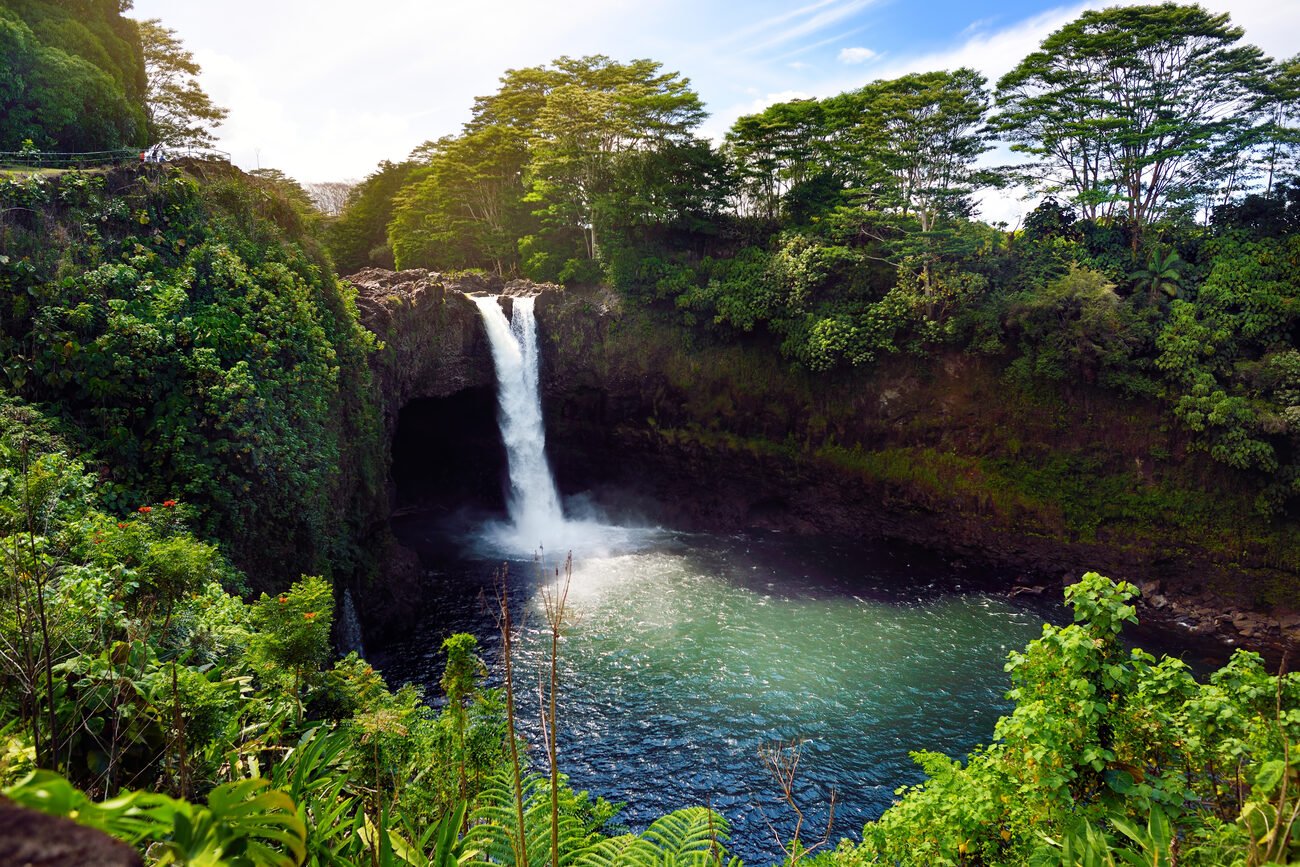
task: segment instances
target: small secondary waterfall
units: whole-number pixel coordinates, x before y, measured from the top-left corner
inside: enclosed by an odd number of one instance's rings
[[[489,339],[497,377],[498,419],[507,455],[510,489],[508,508],[516,543],[528,550],[561,539],[565,533],[565,521],[545,451],[545,439],[539,389],[539,364],[534,297],[514,297],[512,317],[509,321],[495,296],[475,296],[474,300],[480,309]]]
[[[343,593],[338,631],[338,642],[342,652],[356,651],[358,655],[364,657],[365,653],[362,641],[362,631],[350,590],[345,588]]]

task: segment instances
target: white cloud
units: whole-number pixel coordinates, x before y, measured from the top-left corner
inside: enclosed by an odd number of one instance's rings
[[[878,57],[877,52],[871,49],[863,47],[848,47],[841,49],[837,58],[843,63],[854,65],[864,63]]]
[[[477,0],[473,4],[392,0],[368,5],[363,15],[347,0],[266,3],[262,0],[136,0],[132,14],[137,18],[158,17],[193,51],[202,68],[201,84],[217,103],[231,109],[226,123],[218,130],[219,144],[242,168],[276,167],[299,179],[315,181],[365,176],[383,159],[402,159],[420,142],[456,132],[469,116],[474,97],[493,92],[506,69],[544,64],[558,56],[606,53],[626,59],[657,54],[643,45],[620,56],[616,34],[626,26],[648,35],[655,10],[644,8],[634,0],[569,0],[563,17],[526,0]]]
[[[1088,5],[1081,4],[1052,9],[1000,30],[973,32],[962,42],[944,50],[905,57],[896,56],[892,63],[877,72],[881,78],[890,78],[909,73],[963,67],[975,68],[993,81],[1008,72],[1026,56],[1036,50],[1045,37],[1079,15]]]
[[[798,40],[824,30],[858,13],[879,0],[817,0],[813,3],[768,17],[724,36],[714,44],[723,50],[729,46],[740,46],[741,53],[757,53]]]

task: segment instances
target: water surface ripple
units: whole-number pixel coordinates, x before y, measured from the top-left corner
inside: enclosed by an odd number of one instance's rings
[[[623,818],[636,830],[670,808],[709,803],[732,822],[734,852],[755,865],[780,859],[773,832],[788,834],[792,819],[757,751],[779,740],[803,740],[796,792],[819,837],[832,788],[837,798],[833,838],[860,835],[862,824],[887,808],[897,787],[921,778],[907,752],[924,748],[959,756],[990,738],[996,717],[1007,709],[1005,656],[1039,634],[1043,620],[1060,612],[974,590],[948,567],[897,551],[772,537],[659,536],[649,547],[576,562],[569,599],[571,622],[562,643],[561,764],[576,787],[628,803]],[[490,587],[493,562],[460,561],[432,579],[424,628],[379,652],[390,680],[423,682],[435,696],[442,663],[436,652],[443,637],[457,630],[478,634],[487,660],[498,671],[499,639],[479,594]],[[523,733],[532,744],[541,745],[536,679],[548,651],[539,590],[545,580],[531,562],[512,563],[512,592],[523,624],[518,665]],[[408,525],[402,535],[418,543],[421,530]],[[538,745],[532,759],[541,768],[544,758]]]

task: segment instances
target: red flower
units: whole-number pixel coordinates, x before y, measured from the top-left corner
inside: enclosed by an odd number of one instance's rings
[[[137,511],[143,514],[147,514],[152,511],[152,507],[148,506],[141,506]]]
[[[305,612],[303,616],[307,620],[312,620],[316,617],[316,612]]]
[[[177,501],[171,499],[163,501],[162,505],[166,508],[171,508],[177,506]]]
[[[128,525],[124,522],[119,522],[117,525],[119,529],[125,529]]]

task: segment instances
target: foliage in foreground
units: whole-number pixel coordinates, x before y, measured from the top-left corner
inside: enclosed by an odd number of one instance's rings
[[[1291,838],[1300,792],[1300,675],[1269,676],[1258,654],[1241,651],[1202,685],[1182,661],[1168,657],[1158,660],[1140,649],[1125,650],[1118,637],[1123,624],[1135,622],[1134,587],[1090,573],[1065,591],[1076,621],[1066,627],[1044,626],[1043,636],[1009,658],[1014,710],[997,723],[995,743],[972,751],[964,763],[936,753],[912,753],[929,778],[923,784],[899,789],[900,800],[876,822],[867,825],[861,845],[845,844],[824,859],[840,865],[882,864],[1189,865],[1281,864],[1300,856],[1300,840]]]
[[[192,507],[173,500],[142,504],[123,514],[100,501],[98,479],[68,454],[54,423],[20,402],[6,399],[0,409],[0,686],[0,785],[17,783],[11,797],[102,826],[177,863],[206,863],[197,852],[240,851],[257,863],[296,863],[315,852],[323,863],[355,863],[377,846],[377,826],[401,838],[409,827],[431,828],[495,768],[504,742],[494,696],[477,679],[464,697],[463,721],[431,710],[412,686],[392,693],[377,673],[354,655],[331,663],[329,635],[334,602],[331,584],[320,577],[304,577],[283,591],[248,602],[233,593],[244,580],[213,546],[195,538],[185,526]],[[256,860],[260,846],[276,852],[278,860]],[[99,803],[94,809],[72,786]]]
[[[486,855],[496,820],[514,815],[506,762],[507,728],[501,698],[482,684],[486,673],[471,635],[447,638],[446,705],[436,713],[412,686],[391,692],[379,674],[354,654],[331,662],[332,587],[320,577],[304,577],[282,592],[246,602],[233,592],[243,580],[214,547],[195,538],[185,526],[191,507],[169,499],[116,514],[99,500],[98,479],[68,454],[56,423],[17,400],[0,401],[0,616],[0,789],[20,804],[72,818],[139,846],[155,864],[449,864]],[[605,864],[696,863],[726,839],[722,818],[700,808],[668,816],[641,838],[608,838],[604,830],[618,808],[558,781],[566,864],[589,850]],[[527,778],[529,836],[550,837],[551,794],[542,777]],[[482,844],[461,840],[467,820]]]
[[[124,519],[99,510],[92,476],[53,448],[59,441],[40,416],[29,416],[39,451],[16,449],[11,436],[0,451],[0,592],[12,602],[0,627],[1,786],[18,802],[80,821],[138,845],[155,864],[450,864],[454,861],[544,867],[554,838],[560,864],[598,867],[728,863],[726,819],[702,808],[679,809],[636,836],[610,830],[618,807],[560,784],[554,807],[548,778],[523,771],[517,790],[508,756],[510,730],[500,695],[486,688],[471,636],[447,639],[446,708],[435,714],[411,686],[394,693],[355,654],[330,665],[328,637],[333,598],[327,581],[309,577],[249,605],[222,588],[237,578],[217,552],[185,531],[182,504],[144,505]],[[926,751],[914,754],[930,779],[899,791],[900,801],[864,831],[863,841],[817,857],[841,864],[1171,864],[1200,865],[1285,863],[1300,854],[1291,834],[1300,800],[1300,676],[1269,676],[1257,654],[1241,652],[1202,685],[1181,661],[1123,649],[1121,627],[1134,621],[1134,587],[1090,573],[1067,591],[1076,623],[1051,627],[1008,663],[1015,709],[997,723],[995,742],[959,761]]]

